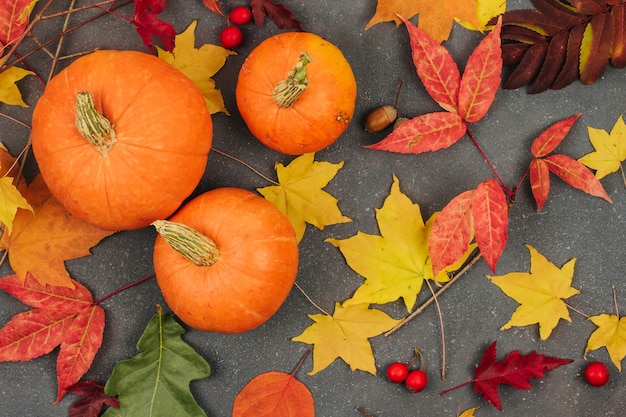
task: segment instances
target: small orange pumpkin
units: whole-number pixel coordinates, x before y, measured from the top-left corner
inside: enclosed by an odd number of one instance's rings
[[[315,34],[304,32],[287,32],[270,37],[258,45],[245,60],[240,70],[236,90],[236,99],[239,111],[252,134],[265,145],[279,152],[293,155],[318,151],[332,145],[347,128],[353,116],[356,97],[356,81],[348,61],[337,47]]]
[[[254,329],[267,321],[281,306],[292,288],[298,269],[298,248],[294,229],[288,219],[270,202],[251,192],[236,188],[219,188],[204,193],[187,203],[168,221],[160,220],[153,223],[159,233],[155,243],[153,259],[157,282],[169,307],[183,322],[199,330],[226,333],[241,333]]]
[[[110,230],[136,229],[148,226],[152,221],[170,216],[194,190],[204,173],[212,140],[212,122],[201,92],[185,75],[157,57],[142,52],[109,50],[91,53],[76,60],[49,82],[33,113],[32,128],[32,147],[42,176],[54,196],[73,216],[98,227]]]

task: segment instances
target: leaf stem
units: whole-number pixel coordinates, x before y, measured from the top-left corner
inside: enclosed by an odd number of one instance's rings
[[[147,276],[130,283],[114,291],[93,303],[94,305],[98,305],[102,303],[112,297],[126,290],[152,278],[155,277],[154,273],[152,274]]]
[[[356,410],[360,412],[366,417],[373,417],[366,409],[360,406],[358,406],[357,405]]]
[[[311,304],[321,312],[327,316],[331,316],[331,314],[330,314],[323,309],[311,299],[308,295],[297,282],[294,282],[294,286],[300,291]]]
[[[434,300],[438,313],[441,332],[442,355],[441,374],[441,379],[444,380],[446,379],[446,350],[445,335],[444,328],[443,317],[440,305],[437,298],[437,294],[434,291],[432,286],[428,280],[425,281],[432,295],[432,299]]]
[[[474,145],[478,150],[481,155],[493,173],[496,179],[504,191],[508,199],[513,200],[515,192],[506,186],[504,182],[493,165],[480,145],[471,131],[467,126],[467,132]]]
[[[436,292],[436,296],[440,296],[446,290],[457,280],[471,268],[482,256],[478,250],[476,250],[474,255],[471,257],[469,262],[460,270],[445,284]],[[385,333],[383,334],[387,337],[394,333],[422,312],[432,303],[435,301],[435,296],[432,296],[422,304],[414,311],[394,327]]]
[[[308,348],[302,356],[301,358],[292,372],[291,375],[295,377],[296,374],[303,364],[305,360],[311,352],[312,350],[312,348]]]
[[[620,315],[619,312],[619,308],[617,300],[616,289],[615,285],[612,285],[612,289],[614,302],[616,314],[616,315],[619,320]]]
[[[587,319],[590,317],[590,316],[577,309],[570,305],[564,302],[565,306],[571,310],[577,313]]]
[[[231,159],[243,165],[262,178],[267,181],[273,184],[274,185],[280,185],[278,182],[273,180],[266,176],[256,169],[249,164],[237,158],[215,148],[212,148],[212,152],[213,151],[221,155]]]

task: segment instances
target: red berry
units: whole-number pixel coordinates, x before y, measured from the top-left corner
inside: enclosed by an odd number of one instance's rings
[[[230,21],[235,24],[240,25],[244,25],[250,22],[252,16],[250,11],[248,7],[244,6],[237,6],[230,11],[229,17]]]
[[[400,383],[404,382],[407,377],[409,373],[409,369],[407,365],[400,362],[396,362],[389,365],[386,372],[388,378],[390,382],[395,383]]]
[[[406,388],[411,392],[416,393],[420,392],[426,388],[428,381],[428,376],[424,371],[420,370],[412,370],[408,375],[405,381]]]
[[[238,47],[241,43],[243,39],[243,35],[240,29],[236,26],[228,26],[221,31],[220,36],[220,42],[223,47],[227,49],[232,49]]]
[[[595,361],[588,364],[584,371],[584,376],[586,380],[589,384],[593,386],[598,387],[605,385],[608,381],[609,375],[606,365],[604,363]]]

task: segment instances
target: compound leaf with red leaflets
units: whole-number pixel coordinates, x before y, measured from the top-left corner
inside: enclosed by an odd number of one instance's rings
[[[472,205],[472,214],[475,237],[477,243],[480,251],[487,264],[492,271],[495,271],[497,262],[501,255],[506,245],[507,239],[508,215],[508,204],[506,196],[503,190],[500,186],[493,178],[482,183],[477,187]]]
[[[174,27],[170,24],[157,18],[157,15],[163,11],[166,5],[166,0],[134,0],[135,11],[132,23],[141,37],[146,47],[152,52],[154,48],[153,35],[160,39],[165,49],[170,52],[174,50],[176,33]]]
[[[271,0],[251,0],[250,5],[255,23],[259,27],[261,27],[264,21],[266,15],[271,19],[278,28],[283,29],[288,29],[298,31],[303,31],[300,21],[295,17],[294,13],[281,3],[275,3]]]
[[[545,156],[554,150],[559,145],[569,132],[574,124],[580,117],[583,113],[579,113],[567,118],[556,122],[541,133],[533,142],[531,146],[531,152],[537,159]]]
[[[69,417],[98,417],[103,406],[107,406],[115,408],[119,408],[119,401],[114,397],[110,397],[104,394],[104,388],[101,384],[90,381],[81,381],[67,388],[67,393],[82,397],[73,403],[69,408]]]
[[[611,204],[612,202],[600,182],[588,168],[580,162],[568,156],[560,154],[554,154],[548,156],[544,159],[550,172],[554,173],[564,181],[573,187],[581,190],[593,196],[602,198]]]

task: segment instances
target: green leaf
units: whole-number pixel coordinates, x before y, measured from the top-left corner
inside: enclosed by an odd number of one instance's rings
[[[102,417],[142,416],[159,417],[207,416],[205,412],[199,407],[189,389],[190,381],[210,377],[210,365],[190,346],[180,337],[185,331],[171,315],[163,314],[160,309],[158,313],[151,319],[137,344],[137,349],[140,353],[130,359],[118,362],[105,386],[105,395],[119,397],[120,409],[109,408]]]

